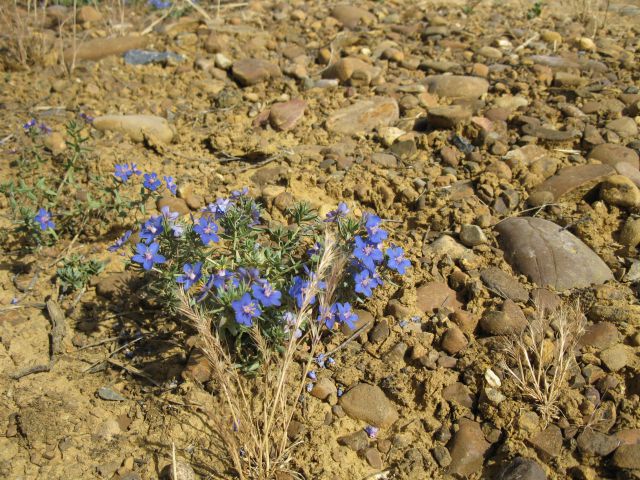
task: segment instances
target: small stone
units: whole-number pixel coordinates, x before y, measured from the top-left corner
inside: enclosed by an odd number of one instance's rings
[[[557,32],[549,30],[543,30],[541,34],[541,38],[546,42],[553,44],[558,44],[562,43],[562,36]]]
[[[174,137],[174,131],[167,120],[161,117],[150,115],[105,115],[94,118],[93,125],[96,129],[103,131],[116,131],[120,133],[128,135],[131,139],[137,142],[142,142],[146,139],[157,141],[161,143],[170,143]]]
[[[386,319],[382,319],[374,327],[369,334],[369,341],[373,343],[379,343],[384,341],[388,337],[390,333],[390,329],[388,323]]]
[[[189,463],[182,460],[178,459],[175,466],[176,478],[174,478],[173,471],[173,465],[171,464],[166,465],[162,470],[160,474],[161,480],[197,480],[195,472]]]
[[[450,385],[446,386],[442,391],[442,398],[447,401],[456,403],[469,409],[473,408],[473,398],[468,388],[463,384],[459,382],[455,382]]]
[[[438,128],[454,128],[458,125],[470,119],[472,114],[470,110],[465,107],[458,105],[450,105],[444,106],[430,108],[427,115],[427,122],[431,125]]]
[[[351,434],[341,437],[337,440],[340,445],[346,446],[352,450],[357,452],[362,450],[368,447],[369,443],[369,439],[367,433],[363,430],[359,430]]]
[[[269,120],[273,128],[280,131],[286,131],[295,127],[297,123],[301,120],[304,114],[306,106],[306,102],[300,99],[295,99],[287,102],[277,103],[272,106],[270,111]]]
[[[215,66],[221,69],[226,70],[232,66],[233,64],[232,60],[222,53],[215,53],[214,58]]]
[[[615,372],[620,370],[626,366],[628,362],[628,355],[626,346],[622,344],[617,344],[608,348],[600,353],[600,358],[609,371]]]
[[[497,480],[546,480],[547,477],[542,467],[535,461],[531,459],[520,457],[516,457],[504,467]]]
[[[356,28],[359,24],[369,25],[375,22],[375,16],[371,13],[364,9],[350,4],[342,4],[334,7],[330,14],[346,27],[351,29]]]
[[[640,242],[640,218],[634,218],[630,217],[626,220],[625,224],[621,230],[619,235],[619,239],[620,243],[624,245],[632,248],[637,246]]]
[[[453,475],[467,477],[475,474],[481,475],[485,455],[490,445],[485,439],[480,424],[464,418],[460,419],[459,428],[448,447],[451,458],[451,463],[449,467],[448,472]]]
[[[488,240],[482,229],[478,225],[466,224],[462,226],[460,233],[460,240],[462,244],[468,247],[473,247],[479,245],[486,244]]]
[[[455,326],[448,329],[445,333],[442,340],[441,345],[444,350],[451,355],[454,355],[465,349],[468,344],[468,342],[464,334],[458,327]]]
[[[596,45],[594,41],[590,38],[586,37],[580,37],[578,41],[579,48],[582,50],[591,51],[595,51],[596,49]]]
[[[458,326],[464,333],[472,334],[475,330],[478,323],[478,318],[474,315],[469,312],[462,310],[454,311],[451,317],[452,322]]]
[[[381,470],[383,466],[382,459],[380,452],[375,448],[368,448],[365,452],[365,457],[369,465],[373,468],[377,470]]]
[[[62,134],[58,132],[53,132],[45,136],[44,140],[44,144],[47,149],[55,156],[62,154],[67,148],[65,140]]]
[[[335,384],[331,378],[326,377],[322,377],[314,384],[313,388],[310,392],[312,396],[321,400],[325,400],[329,398],[333,394],[337,395],[337,388]]]
[[[613,175],[604,180],[600,185],[600,198],[608,204],[624,208],[632,208],[640,205],[640,191],[633,181],[622,175]]]
[[[76,16],[77,20],[81,23],[90,22],[99,22],[102,18],[102,14],[97,10],[93,6],[86,5],[79,8]]]
[[[364,421],[374,426],[381,428],[386,428],[392,425],[398,418],[398,414],[393,403],[389,401],[384,393],[379,387],[372,385],[360,383],[349,390],[340,397],[340,404],[348,415],[355,419]]]
[[[524,430],[529,433],[539,432],[540,417],[534,412],[530,411],[525,411],[519,416],[518,421],[518,425]]]
[[[103,400],[112,401],[124,401],[127,399],[118,392],[114,390],[109,387],[100,387],[97,391],[98,396]]]
[[[330,115],[326,122],[327,129],[332,132],[350,135],[364,133],[371,131],[378,127],[387,126],[395,122],[399,117],[399,108],[397,102],[393,99],[385,97],[374,97],[369,99],[360,101],[352,105],[337,111]]]
[[[618,343],[620,335],[615,325],[609,322],[601,322],[588,326],[579,341],[580,345],[585,346],[593,347],[599,350],[604,350]]]
[[[640,444],[634,444],[632,445],[621,445],[614,453],[612,462],[615,467],[622,469],[627,469],[640,470]]]
[[[488,387],[483,390],[483,397],[482,399],[487,401],[493,405],[496,406],[506,400],[506,396],[496,389],[494,388]]]
[[[75,48],[70,47],[64,50],[63,55],[64,62],[68,65],[73,61],[78,62],[84,60],[96,61],[111,55],[119,55],[134,49],[143,48],[151,39],[147,36],[139,36],[131,35],[129,36],[96,38],[78,43]]]
[[[450,454],[446,447],[442,445],[436,445],[431,451],[433,456],[440,467],[444,468],[448,467],[451,463],[452,459]]]
[[[482,331],[489,335],[508,335],[517,334],[523,331],[527,325],[527,321],[519,307],[510,300],[504,301],[508,308],[503,307],[503,311],[487,311],[479,321],[479,325]]]
[[[530,438],[529,442],[537,452],[541,460],[548,463],[552,459],[560,455],[561,454],[563,439],[562,432],[559,427],[550,424],[546,429],[536,434]]]
[[[419,310],[427,314],[435,313],[440,308],[447,308],[454,311],[458,310],[462,307],[462,303],[458,300],[458,296],[457,292],[449,288],[447,284],[439,282],[429,282],[416,289],[417,305]]]
[[[632,149],[621,145],[604,143],[596,146],[591,150],[587,156],[587,158],[597,160],[607,165],[614,166],[620,162],[626,162],[633,166],[637,169],[640,168],[640,162],[639,155]]]
[[[326,69],[322,74],[323,78],[332,79],[338,79],[341,84],[348,84],[353,86],[360,85],[369,85],[374,80],[379,77],[381,73],[380,69],[358,58],[352,57],[346,57],[340,59]]]
[[[638,136],[638,127],[634,119],[625,116],[607,123],[606,126],[608,129],[613,131],[617,134],[622,138],[630,138]]]
[[[519,283],[517,279],[495,267],[490,267],[480,271],[480,276],[483,281],[491,290],[500,295],[502,295],[514,301],[526,303],[529,299],[529,292]]]
[[[251,59],[245,59],[234,62],[232,68],[232,74],[241,86],[251,86],[265,81],[272,78],[281,76],[281,72],[278,66],[262,59],[249,58]]]
[[[473,99],[478,98],[487,93],[490,84],[483,78],[469,76],[447,75],[435,75],[425,78],[424,83],[430,92],[441,97],[446,97],[456,99],[460,98],[465,99]]]
[[[156,207],[160,212],[164,207],[168,207],[171,212],[177,212],[181,216],[189,214],[190,210],[185,200],[184,199],[172,196],[164,196],[159,198],[156,202]]]
[[[578,448],[583,455],[588,456],[607,456],[617,448],[620,442],[614,436],[610,436],[592,429],[593,428],[585,428],[580,435],[576,438]]]

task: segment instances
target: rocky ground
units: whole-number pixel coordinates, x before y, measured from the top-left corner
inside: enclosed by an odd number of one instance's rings
[[[11,164],[18,154],[22,124],[34,116],[51,126],[44,172],[64,150],[64,124],[81,111],[95,117],[89,140],[91,173],[109,175],[115,163],[128,161],[175,176],[181,188],[171,208],[186,213],[245,184],[266,205],[269,218],[277,220],[294,200],[306,200],[324,213],[344,200],[357,212],[373,210],[386,219],[395,241],[404,246],[415,265],[400,285],[388,286],[359,315],[373,326],[336,354],[337,366],[322,371],[289,435],[305,442],[293,465],[305,479],[438,478],[562,479],[640,478],[640,310],[637,297],[640,274],[640,160],[640,2],[612,0],[606,14],[596,2],[539,2],[488,0],[472,2],[392,1],[343,5],[298,1],[258,1],[209,7],[166,18],[140,4],[121,17],[104,5],[79,11],[76,49],[69,44],[68,8],[49,6],[41,37],[66,40],[68,49],[51,46],[28,71],[6,54],[0,95],[3,180],[18,174]],[[0,477],[10,479],[57,478],[156,479],[170,461],[172,444],[195,478],[225,478],[207,417],[215,412],[215,401],[200,385],[209,381],[207,368],[182,323],[166,316],[122,264],[120,256],[104,251],[120,231],[96,228],[95,234],[21,257],[5,251],[0,268]],[[504,350],[500,338],[525,328],[537,306],[579,300],[588,322],[560,399],[561,415],[548,423],[516,388],[503,367]],[[58,299],[64,311],[55,310],[58,289],[50,266],[66,247],[110,262],[75,306],[70,299]],[[17,370],[49,362],[52,318],[62,318],[68,331],[51,370],[14,379]],[[362,430],[367,423],[381,428],[374,440]],[[2,228],[9,227],[8,204],[2,199]],[[61,56],[75,65],[69,75],[60,66]],[[132,53],[136,48],[163,54],[159,56]]]

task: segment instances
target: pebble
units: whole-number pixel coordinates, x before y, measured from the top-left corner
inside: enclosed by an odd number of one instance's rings
[[[596,284],[600,284],[613,279],[613,274],[607,265],[583,242],[568,231],[549,221],[539,218],[530,217],[526,218],[509,218],[496,226],[496,231],[500,234],[499,242],[505,254],[505,258],[515,270],[525,275],[538,286],[551,286],[560,291],[575,288],[581,288]]]
[[[78,9],[76,17],[78,22],[82,23],[89,22],[96,22],[101,21],[103,17],[101,13],[93,7],[89,5],[84,5]]]
[[[171,196],[164,196],[159,198],[156,202],[156,207],[160,212],[164,207],[168,207],[171,212],[177,212],[181,217],[190,213],[190,209],[187,204],[185,199]]]
[[[491,445],[485,439],[480,424],[464,418],[460,419],[459,428],[452,439],[448,447],[451,458],[451,463],[448,470],[449,473],[456,476],[468,477],[474,474],[481,474],[484,461],[484,456]]]
[[[44,144],[47,149],[55,156],[59,155],[66,151],[67,147],[64,137],[61,133],[57,132],[52,132],[44,137]]]
[[[149,138],[155,142],[170,143],[174,137],[174,130],[166,119],[161,117],[150,115],[105,115],[94,118],[93,126],[100,131],[115,131],[127,135],[133,140],[137,142],[142,142]]]
[[[619,445],[619,441],[616,437],[607,435],[591,428],[585,428],[578,436],[576,439],[577,446],[583,456],[599,456],[603,457],[608,455],[614,451]]]
[[[613,131],[617,134],[622,138],[630,138],[638,136],[638,126],[632,118],[628,117],[622,117],[611,121],[606,124],[606,128]]]
[[[451,456],[447,448],[442,445],[436,445],[431,451],[434,458],[440,467],[447,468],[451,463]]]
[[[447,284],[439,282],[429,282],[416,289],[417,305],[419,310],[427,314],[435,313],[440,308],[447,308],[454,311],[459,310],[463,304],[459,301],[457,292],[451,289]]]
[[[162,470],[160,474],[161,480],[197,480],[196,474],[193,468],[189,463],[177,458],[175,468],[176,474],[176,478],[174,478],[173,471],[173,465],[171,464],[166,465]]]
[[[587,156],[587,159],[596,160],[600,161],[601,163],[613,166],[620,162],[625,162],[635,167],[636,171],[640,166],[640,162],[639,155],[633,149],[623,146],[615,144],[604,143],[604,144],[597,145],[591,150]]]
[[[329,131],[348,135],[359,134],[369,132],[377,128],[390,125],[399,119],[399,108],[397,103],[394,99],[385,97],[373,97],[369,99],[359,101],[352,105],[337,111],[330,115],[326,122],[326,126]]]
[[[476,225],[464,224],[460,230],[460,242],[466,247],[475,247],[479,245],[484,245],[487,241],[487,237],[479,226]]]
[[[214,55],[214,58],[215,66],[219,68],[224,70],[228,70],[233,64],[233,61],[229,58],[223,53],[219,52]]]
[[[331,12],[331,16],[337,20],[346,27],[352,29],[358,27],[360,24],[369,25],[375,22],[375,16],[371,13],[364,9],[350,4],[341,4],[336,6],[335,6]]]
[[[628,358],[627,347],[624,345],[619,343],[604,350],[600,353],[600,359],[610,372],[615,372],[621,370],[628,364]]]
[[[442,391],[442,398],[449,402],[453,402],[470,410],[473,406],[474,399],[468,387],[462,383],[458,382],[455,382],[446,386]]]
[[[628,217],[624,225],[619,234],[619,241],[624,245],[630,247],[636,247],[640,242],[640,218],[636,218]]]
[[[352,57],[340,58],[337,62],[328,67],[322,74],[323,78],[332,79],[338,79],[343,84],[355,86],[358,85],[369,85],[372,81],[380,76],[381,69],[370,64],[358,58]]]
[[[466,338],[464,334],[457,326],[453,326],[447,330],[444,334],[442,339],[441,346],[445,351],[451,355],[454,355],[465,349],[468,344],[468,340]]]
[[[548,192],[553,202],[569,196],[580,198],[599,183],[616,172],[610,165],[594,164],[589,165],[584,165],[568,167],[561,170],[555,175],[544,182],[535,189],[533,193]],[[534,206],[540,205],[533,205],[533,200],[528,202]],[[530,199],[534,198],[532,193]]]
[[[547,463],[556,457],[561,455],[562,451],[563,437],[561,429],[555,425],[552,424],[540,432],[537,433],[531,437],[528,441],[536,451],[540,459]]]
[[[311,395],[321,400],[327,400],[330,396],[335,395],[337,396],[337,388],[335,384],[331,378],[326,377],[322,377],[315,383],[311,391]]]
[[[156,63],[161,64],[175,64],[181,62],[185,59],[183,56],[169,51],[163,52],[135,49],[133,49],[126,52],[123,57],[125,63],[133,65],[144,65]]]
[[[531,459],[520,457],[515,457],[502,470],[497,480],[546,480],[547,477],[543,469],[537,461]]]
[[[281,72],[278,66],[266,60],[253,58],[252,58],[235,61],[232,66],[232,76],[243,87],[254,85],[265,81],[269,79],[281,76]]]
[[[337,440],[339,444],[347,447],[356,452],[361,451],[367,448],[369,444],[369,438],[366,432],[362,429],[355,432],[345,436],[339,437]]]
[[[429,92],[437,95],[441,97],[445,97],[455,99],[475,99],[480,97],[488,92],[489,85],[488,81],[483,78],[470,76],[448,75],[434,75],[426,78],[424,82]]]
[[[624,208],[633,208],[640,205],[640,191],[633,181],[622,175],[615,175],[610,176],[600,184],[600,198],[608,204]]]
[[[521,285],[517,279],[496,267],[490,267],[480,271],[480,277],[485,284],[493,291],[499,295],[503,295],[514,301],[526,303],[529,299],[529,292]]]
[[[371,447],[366,450],[364,455],[369,465],[373,468],[377,470],[381,470],[383,466],[382,458],[380,452],[375,448]]]
[[[439,128],[454,128],[458,125],[470,119],[472,114],[468,108],[458,105],[450,105],[446,106],[441,106],[428,109],[427,119],[428,123],[434,127]]]
[[[296,126],[303,116],[307,105],[306,102],[300,99],[295,99],[285,102],[277,103],[271,106],[269,117],[270,124],[275,129],[279,131],[285,131],[290,130]]]
[[[392,402],[388,400],[385,394],[379,387],[368,384],[360,383],[351,388],[340,397],[340,403],[346,414],[355,419],[363,421],[380,428],[389,428],[398,418],[398,413]]]
[[[469,312],[462,310],[456,310],[450,317],[453,323],[457,325],[462,331],[468,334],[472,334],[475,330],[478,323],[478,317]]]
[[[76,62],[86,60],[96,61],[111,55],[121,55],[129,50],[143,48],[151,39],[147,36],[132,36],[97,38],[81,42],[77,45],[76,49],[70,48],[65,49],[63,53],[63,58],[65,63],[69,64],[74,61]]]
[[[97,394],[101,399],[109,401],[124,401],[127,399],[118,392],[114,390],[109,387],[101,387],[97,390]]]
[[[612,463],[614,466],[620,469],[627,469],[640,470],[640,444],[637,443],[632,445],[622,445],[617,448],[613,456]]]
[[[599,322],[586,327],[584,332],[579,341],[580,345],[594,348],[598,350],[604,350],[618,343],[620,335],[615,325],[609,322]]]
[[[518,334],[524,330],[527,325],[527,321],[519,307],[509,300],[504,303],[512,306],[503,307],[502,311],[489,310],[485,312],[479,322],[479,327],[485,334],[497,336],[500,335],[509,335]]]

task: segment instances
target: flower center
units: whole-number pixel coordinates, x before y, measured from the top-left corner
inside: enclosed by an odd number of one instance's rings
[[[154,259],[153,258],[153,253],[149,251],[147,251],[144,255],[145,259],[150,260]]]
[[[255,305],[252,303],[246,304],[248,305],[243,306],[243,311],[247,314],[251,315],[255,315]]]

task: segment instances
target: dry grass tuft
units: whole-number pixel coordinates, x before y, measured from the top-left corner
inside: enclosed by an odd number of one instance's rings
[[[237,369],[223,339],[219,336],[215,320],[205,316],[199,308],[191,303],[183,292],[181,311],[197,328],[202,344],[202,349],[212,366],[214,382],[223,400],[224,410],[213,418],[233,469],[240,479],[265,480],[275,478],[280,471],[297,476],[290,466],[296,444],[289,441],[287,432],[304,390],[307,374],[316,355],[321,337],[320,323],[312,319],[311,297],[317,295],[320,307],[332,304],[335,289],[344,273],[346,258],[338,249],[334,239],[327,234],[325,241],[325,250],[293,325],[290,330],[294,332],[304,324],[307,331],[299,338],[291,334],[281,353],[271,350],[257,327],[252,330],[253,338],[261,353],[263,360],[257,376],[248,379]],[[302,352],[304,361],[300,368],[294,357]],[[327,283],[324,291],[320,291],[319,284],[322,280]]]
[[[504,351],[506,358],[505,368],[512,378],[521,394],[535,403],[545,422],[557,418],[560,412],[558,404],[562,390],[565,386],[569,372],[575,364],[575,350],[585,327],[585,319],[577,303],[569,305],[563,305],[552,311],[536,306],[535,315],[522,334],[514,334],[505,338]]]

